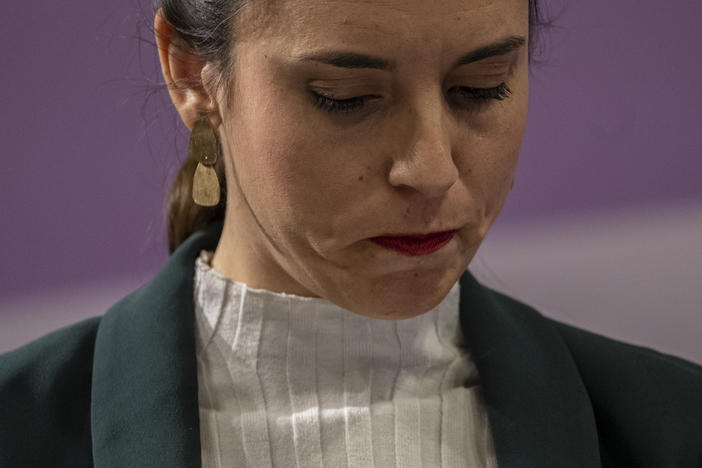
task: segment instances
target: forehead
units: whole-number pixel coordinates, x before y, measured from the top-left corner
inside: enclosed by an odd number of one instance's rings
[[[394,53],[406,48],[415,54],[422,50],[429,54],[437,54],[454,47],[461,49],[473,45],[479,45],[517,33],[527,34],[528,26],[528,0],[293,0],[276,0],[263,10],[250,3],[253,7],[239,17],[241,27],[253,34],[240,35],[241,41],[254,40],[275,45],[275,50],[293,56],[323,47],[361,47],[368,51]]]

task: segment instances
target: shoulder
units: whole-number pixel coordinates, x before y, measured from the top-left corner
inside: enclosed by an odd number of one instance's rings
[[[646,384],[646,389],[642,388],[642,396],[649,395],[655,390],[662,394],[675,392],[678,396],[689,395],[691,402],[702,404],[702,366],[687,360],[657,351],[647,347],[631,344],[551,319],[546,318],[556,329],[567,345],[581,373],[600,381],[602,385],[611,385],[619,389],[631,384],[639,386]],[[614,380],[609,378],[617,376]]]
[[[67,371],[72,375],[80,369],[91,366],[94,340],[101,317],[94,317],[57,330],[16,349],[0,355],[0,390],[5,394],[15,387],[29,385],[33,388],[40,391],[47,390],[52,386],[62,383]]]
[[[665,394],[690,396],[689,402],[702,405],[702,365],[646,347],[632,344],[549,318],[528,304],[506,294],[484,287],[488,291],[496,307],[508,312],[510,325],[542,331],[544,327],[554,331],[569,351],[587,385],[595,387],[608,387],[621,388],[634,384],[640,386],[647,384],[641,390],[642,395]],[[543,334],[534,333],[533,339],[546,339]]]
[[[90,453],[90,397],[94,341],[101,317],[94,317],[53,332],[12,351],[0,355],[0,399],[3,403],[3,423],[0,427],[0,466],[39,466],[44,462],[56,467],[58,459],[67,466],[84,466],[87,460],[70,459],[78,453]]]
[[[643,454],[653,450],[677,454],[690,454],[690,466],[700,462],[702,442],[702,366],[689,361],[648,348],[627,343],[550,319],[546,319],[554,326],[568,347],[592,402],[604,451],[614,445],[625,445],[625,452]]]
[[[575,357],[580,359],[583,364],[593,364],[593,359],[598,363],[598,367],[604,370],[614,367],[619,371],[630,369],[645,371],[636,373],[640,378],[653,378],[657,379],[661,376],[650,371],[658,371],[664,372],[672,377],[702,384],[702,366],[685,359],[657,351],[648,347],[631,344],[548,318],[546,320],[553,324],[559,333],[568,344]],[[620,367],[624,365],[624,369]]]

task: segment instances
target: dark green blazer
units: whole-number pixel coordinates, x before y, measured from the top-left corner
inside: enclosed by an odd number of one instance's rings
[[[59,330],[0,357],[0,467],[199,467],[201,458],[198,411],[197,369],[195,355],[193,285],[195,260],[201,249],[215,250],[223,225],[219,221],[190,236],[170,257],[166,265],[152,281],[119,301],[104,314]],[[467,270],[460,279],[460,323],[471,353],[476,362],[500,467],[566,468],[571,467],[702,467],[702,366],[643,347],[626,344],[546,318],[529,306],[480,284]]]

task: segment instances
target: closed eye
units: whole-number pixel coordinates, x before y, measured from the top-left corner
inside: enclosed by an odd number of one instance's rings
[[[490,88],[456,87],[457,93],[460,97],[462,102],[462,106],[474,111],[480,109],[486,104],[494,100],[500,101],[510,96],[512,92],[505,82],[497,86]],[[311,91],[313,98],[313,102],[316,107],[331,113],[342,113],[346,114],[355,112],[363,108],[367,101],[378,98],[375,96],[362,96],[341,100],[336,99]]]

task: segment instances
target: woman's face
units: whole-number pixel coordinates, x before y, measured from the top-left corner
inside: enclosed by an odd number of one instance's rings
[[[262,24],[238,40],[230,103],[217,99],[222,125],[218,128],[225,160],[228,194],[224,229],[212,265],[224,275],[254,288],[327,299],[358,314],[385,319],[402,319],[422,314],[439,304],[466,269],[504,203],[511,186],[526,124],[528,103],[528,0],[425,0],[347,1],[285,0],[262,21],[253,8],[244,10],[237,24]],[[455,229],[460,229],[451,242],[431,255],[409,257],[375,244],[368,239],[387,233],[426,233]],[[457,63],[472,51],[516,37],[524,41],[513,50],[465,64]],[[389,66],[368,66],[365,60],[347,60],[337,66],[303,57],[339,52],[370,55]],[[504,82],[512,92],[501,100],[491,99],[479,102],[460,87],[495,88]],[[315,93],[339,100],[361,97],[335,113],[315,106]]]

